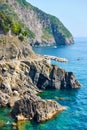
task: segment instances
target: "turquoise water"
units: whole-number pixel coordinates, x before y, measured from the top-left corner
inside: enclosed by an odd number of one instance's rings
[[[58,115],[53,119],[43,123],[38,124],[34,122],[28,122],[28,121],[17,128],[12,128],[11,126],[5,127],[1,129],[0,130],[11,130],[15,129],[20,130],[87,130],[87,39],[76,39],[75,42],[75,44],[70,46],[60,46],[57,48],[50,47],[46,47],[42,48],[43,47],[33,48],[33,50],[39,54],[46,55],[52,55],[66,58],[70,61],[66,63],[61,63],[53,62],[52,60],[52,63],[57,65],[67,70],[67,71],[71,71],[74,72],[77,78],[80,82],[82,85],[83,86],[79,89],[69,90],[57,90],[47,91],[43,92],[40,96],[44,99],[53,99],[57,101],[62,105],[66,106],[69,108],[65,111],[64,111]],[[0,118],[2,118],[6,121],[7,121],[11,122],[11,118],[9,117],[4,113],[4,116],[1,111],[0,109]],[[64,98],[64,100],[59,100],[59,96],[60,98]],[[79,57],[79,61],[78,59]]]

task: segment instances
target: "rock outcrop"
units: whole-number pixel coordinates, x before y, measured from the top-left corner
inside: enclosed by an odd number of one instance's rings
[[[76,79],[73,73],[71,72],[67,72],[63,69],[60,68],[55,65],[51,65],[47,63],[47,62],[43,60],[41,63],[41,61],[28,63],[30,62],[27,61],[24,61],[24,63],[30,67],[29,75],[32,80],[32,81],[38,88],[43,89],[59,89],[66,88],[64,89],[73,88],[78,88],[80,85],[78,81]]]
[[[47,120],[51,118],[58,113],[64,110],[66,108],[64,107],[63,107],[56,102],[51,100],[43,100],[38,96],[37,95],[41,90],[46,89],[61,89],[76,88],[80,87],[80,86],[79,82],[75,79],[75,77],[72,72],[66,72],[62,69],[56,66],[50,65],[45,61],[44,60],[42,61],[11,61],[8,63],[1,63],[0,66],[0,106],[8,106],[13,107],[12,114],[14,118],[18,117],[21,113],[24,117],[25,120],[26,118],[35,120],[38,122]],[[21,121],[20,117],[18,120],[20,119]],[[26,95],[27,92],[27,97]]]
[[[37,96],[38,93],[41,92],[41,89],[39,89],[35,82],[37,80],[34,80],[34,83],[30,76],[29,73],[33,72],[29,64],[33,65],[36,61],[33,61],[33,63],[29,62],[27,66],[23,61],[14,61],[16,62],[10,61],[9,63],[5,63],[5,62],[0,64],[0,107],[3,107],[8,106],[13,108],[12,113],[12,117],[17,118],[17,120],[22,120],[27,118],[28,119],[32,120],[32,119],[37,121],[38,122],[47,120],[52,118],[53,116],[62,111],[66,108],[60,105],[56,102],[51,100],[44,100]],[[38,82],[39,81],[40,79],[38,78]],[[20,115],[21,113],[22,115],[21,117]],[[39,64],[38,61],[37,64]],[[49,89],[51,89],[50,87]],[[20,118],[18,117],[20,116]]]
[[[11,61],[7,62],[3,61],[0,63],[0,98],[0,105],[3,106],[2,104],[6,105],[7,103],[12,104],[9,106],[13,106],[11,105],[15,103],[15,97],[17,100],[20,99],[20,95],[21,95],[26,92],[29,91],[34,94],[36,95],[40,90],[47,89],[61,89],[76,88],[80,87],[80,85],[78,81],[76,79],[73,73],[71,72],[67,72],[64,70],[59,68],[59,67],[52,65],[48,64],[45,60],[39,61],[31,61],[33,60],[27,61],[23,61],[13,60],[15,61]],[[17,96],[18,98],[18,99],[16,98]]]
[[[34,53],[29,45],[24,42],[20,42],[17,37],[11,36],[12,37],[7,36],[5,40],[5,41],[1,42],[0,47],[0,107],[4,107],[7,106],[12,108],[12,115],[15,119],[20,120],[27,119],[34,120],[38,122],[44,121],[50,119],[56,115],[58,113],[66,109],[66,108],[62,106],[55,101],[51,100],[44,100],[40,98],[37,94],[41,92],[44,89],[64,89],[79,88],[80,84],[76,79],[73,73],[71,72],[67,72],[64,70],[55,65],[48,64],[45,58]]]
[[[28,92],[24,97],[16,102],[15,103],[14,107],[12,111],[12,115],[14,118],[15,116],[17,120],[22,120],[23,118],[23,117],[27,119],[32,120],[32,119],[38,122],[40,122],[45,121],[50,119],[58,113],[66,109],[67,108],[63,107],[55,101],[51,100],[44,100],[37,96]]]

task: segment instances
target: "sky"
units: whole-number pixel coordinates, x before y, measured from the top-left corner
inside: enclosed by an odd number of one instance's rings
[[[45,12],[49,14],[51,14],[55,16],[60,19],[61,22],[67,27],[74,37],[87,37],[87,0],[27,0],[28,2],[37,7]]]

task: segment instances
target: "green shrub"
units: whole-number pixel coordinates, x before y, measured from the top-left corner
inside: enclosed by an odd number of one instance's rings
[[[0,11],[0,28],[5,32],[6,32],[10,30],[12,25],[12,21],[10,17],[3,12],[5,11]]]
[[[34,32],[30,31],[32,30],[26,29],[23,33],[22,31],[23,36],[27,36],[31,39],[36,37],[35,36]]]
[[[4,42],[2,41],[4,40],[0,39],[0,43]]]
[[[28,35],[31,39],[34,38],[35,38],[35,36],[34,32],[33,32],[30,30],[28,30]]]
[[[26,30],[23,32],[21,33],[25,36],[28,36],[28,30]]]
[[[20,41],[23,41],[24,39],[24,37],[22,35],[18,37]]]
[[[12,28],[12,32],[17,35],[21,33],[22,32],[22,28],[20,24],[18,23],[13,23]]]

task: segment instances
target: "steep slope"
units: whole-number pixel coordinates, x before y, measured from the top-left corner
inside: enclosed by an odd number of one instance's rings
[[[47,14],[35,7],[30,4],[24,0],[0,0],[0,10],[6,11],[5,12],[6,14],[12,17],[13,21],[19,22],[24,28],[25,29],[29,29],[29,36],[28,34],[29,41],[31,45],[51,45],[70,44],[74,43],[72,35],[60,21],[59,19],[58,19],[54,16]]]

